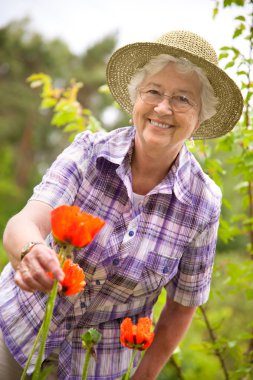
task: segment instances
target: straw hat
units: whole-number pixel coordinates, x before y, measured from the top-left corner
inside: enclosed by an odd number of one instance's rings
[[[194,139],[206,139],[218,137],[224,135],[232,129],[238,121],[241,115],[243,106],[243,99],[240,91],[235,83],[223,70],[219,68],[216,54],[213,48],[206,40],[194,33],[186,31],[173,31],[165,34],[155,42],[144,42],[129,44],[117,50],[111,57],[107,66],[107,80],[111,93],[124,110],[131,114],[133,108],[128,91],[128,85],[132,77],[138,69],[144,66],[151,58],[160,54],[168,54],[177,57],[183,57],[202,68],[209,80],[214,90],[215,95],[219,100],[216,114],[209,119],[203,122],[193,136]]]

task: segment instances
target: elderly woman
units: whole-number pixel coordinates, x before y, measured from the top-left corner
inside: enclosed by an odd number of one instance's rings
[[[103,337],[97,348],[97,363],[90,366],[89,379],[118,380],[127,369],[131,353],[119,343],[119,327],[124,317],[131,317],[135,323],[140,316],[151,316],[153,307],[163,287],[167,289],[167,300],[156,327],[155,339],[133,375],[132,380],[154,380],[183,337],[190,324],[197,306],[207,302],[216,244],[221,202],[221,191],[205,173],[185,145],[185,140],[215,138],[229,132],[240,118],[243,103],[241,94],[235,83],[217,65],[216,55],[211,45],[196,34],[184,31],[168,32],[154,43],[138,43],[127,45],[114,53],[107,67],[108,84],[113,95],[120,105],[132,115],[133,125],[106,133],[80,133],[75,140],[57,159],[48,171],[25,207],[8,222],[4,235],[4,244],[11,262],[2,272],[0,291],[0,322],[2,333],[0,353],[0,379],[14,380],[20,377],[43,317],[46,294],[52,287],[52,280],[45,274],[50,271],[58,281],[63,277],[56,254],[51,247],[50,214],[52,209],[62,204],[77,205],[84,211],[100,217],[106,221],[106,225],[90,245],[77,253],[76,259],[86,272],[87,286],[78,297],[59,297],[47,344],[44,365],[52,363],[55,367],[50,379],[81,379],[85,352],[81,346],[80,336],[91,326],[99,329]],[[35,364],[31,363],[28,374],[33,372]]]

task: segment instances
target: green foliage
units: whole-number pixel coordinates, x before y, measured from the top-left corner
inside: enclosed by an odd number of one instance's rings
[[[6,252],[5,252],[1,242],[0,243],[0,273],[4,267],[8,262],[8,258]]]
[[[32,88],[34,88],[42,86],[41,99],[42,97],[41,108],[44,109],[53,108],[54,115],[51,121],[52,126],[63,127],[63,132],[70,133],[70,138],[72,141],[76,134],[88,129],[93,132],[103,130],[99,121],[94,117],[89,109],[83,109],[80,103],[77,99],[78,92],[83,85],[79,82],[74,81],[76,80],[71,80],[70,84],[66,89],[62,88],[53,88],[51,77],[43,73],[35,74],[28,77],[27,81],[30,83]]]
[[[244,269],[240,269],[242,260],[242,254],[234,252],[230,252],[225,254],[217,256],[213,278],[211,295],[209,301],[204,307],[204,311],[208,320],[209,327],[208,328],[202,311],[199,307],[198,309],[189,332],[181,343],[179,348],[173,355],[175,361],[170,361],[159,376],[159,380],[176,380],[180,379],[189,380],[196,380],[196,378],[210,380],[221,380],[226,378],[217,355],[218,352],[224,359],[229,379],[243,379],[242,375],[252,376],[252,367],[249,363],[245,362],[245,353],[247,349],[248,340],[252,337],[250,330],[252,323],[252,315],[253,299],[248,299],[245,290],[248,280],[252,290],[252,278],[253,274],[251,261],[248,270],[246,262]],[[155,307],[155,320],[158,319],[162,308],[165,302],[166,292],[164,291],[160,296]],[[215,339],[210,339],[210,327]],[[240,281],[244,285],[241,287],[240,283],[235,284],[234,281]],[[246,272],[246,276],[245,280],[239,278],[244,276],[244,272]]]
[[[40,180],[45,171],[56,157],[68,144],[68,136],[83,129],[84,125],[93,131],[100,128],[98,120],[109,101],[104,95],[97,94],[97,88],[105,82],[105,68],[104,63],[116,44],[115,36],[106,37],[88,51],[78,56],[71,53],[67,45],[59,39],[49,41],[31,30],[28,18],[20,21],[15,21],[0,29],[0,98],[1,102],[0,121],[0,134],[1,142],[0,153],[1,157],[0,166],[1,177],[0,182],[0,202],[1,206],[0,225],[1,233],[8,219],[22,208],[31,194],[33,188]],[[44,73],[49,77],[38,78],[39,82],[34,81],[30,82],[35,86],[41,85],[45,91],[41,99],[41,106],[39,111],[40,100],[30,88],[26,80],[32,73]],[[63,127],[52,129],[50,123],[53,111],[56,119],[55,124],[60,125],[66,121],[64,114],[67,109],[69,120]],[[86,110],[82,110],[83,114],[78,115],[78,101],[85,105]],[[71,94],[75,96],[75,91],[78,98],[76,105],[73,100],[68,104]],[[65,87],[66,94],[57,94],[57,89],[64,91]],[[97,60],[95,65],[91,64],[93,58]],[[60,132],[64,127],[67,135]],[[53,94],[49,95],[50,88],[54,90]],[[88,108],[95,108],[95,112],[91,112]],[[72,77],[77,78],[76,82],[72,82]],[[79,86],[80,81],[84,83],[83,87]],[[89,62],[89,68],[83,66]],[[57,104],[57,110],[52,110]]]
[[[99,343],[99,342],[102,338],[102,334],[100,332],[93,328],[90,328],[86,333],[81,336],[82,342],[82,344],[85,349],[89,349],[94,348],[95,345]]]
[[[233,35],[234,41],[242,39],[248,42],[249,47],[246,53],[242,53],[240,46],[223,46],[218,60],[224,62],[224,69],[232,70],[236,73],[244,98],[244,110],[241,120],[233,131],[225,136],[216,140],[215,145],[210,142],[204,143],[196,143],[194,150],[206,172],[218,183],[224,193],[222,212],[219,231],[219,238],[225,243],[231,242],[236,243],[240,237],[245,244],[240,248],[241,256],[239,260],[227,260],[224,267],[215,268],[214,275],[215,279],[222,274],[224,280],[221,288],[216,291],[215,296],[219,295],[224,302],[216,309],[215,304],[214,290],[211,296],[210,306],[198,308],[201,312],[200,319],[207,333],[208,339],[190,346],[202,355],[215,358],[216,363],[212,363],[211,368],[216,368],[214,373],[210,374],[203,371],[199,377],[207,379],[230,379],[251,380],[253,376],[253,325],[252,318],[253,280],[253,143],[252,122],[253,118],[252,105],[252,76],[251,72],[252,62],[253,29],[252,20],[252,2],[238,1],[223,1],[223,6],[227,7],[232,5],[245,6],[244,13],[235,17],[236,26]],[[228,193],[224,184],[224,166],[234,180],[233,186]],[[240,202],[240,207],[236,210],[237,202],[232,205],[227,199],[231,199],[231,190]],[[217,16],[219,12],[220,2],[217,0],[213,15]],[[192,378],[186,368],[183,372],[187,380]],[[222,166],[216,156],[222,157]],[[245,315],[241,314],[245,308]],[[237,320],[241,320],[239,327]],[[251,12],[246,5],[250,6]],[[237,319],[233,316],[237,314]]]

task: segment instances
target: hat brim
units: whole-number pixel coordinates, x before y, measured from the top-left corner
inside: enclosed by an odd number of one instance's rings
[[[138,69],[144,66],[151,58],[160,54],[168,54],[178,58],[182,57],[187,59],[203,69],[209,80],[214,90],[215,95],[219,100],[216,114],[212,117],[202,123],[193,136],[194,139],[207,139],[219,137],[231,131],[240,118],[243,107],[243,100],[241,92],[236,84],[222,69],[206,60],[177,47],[166,45],[158,43],[145,42],[129,44],[117,50],[111,57],[108,63],[106,73],[108,86],[113,96],[123,109],[131,115],[133,107],[131,102],[128,89],[128,85],[132,77]]]

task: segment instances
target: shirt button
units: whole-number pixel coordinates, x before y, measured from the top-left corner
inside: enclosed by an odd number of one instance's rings
[[[96,280],[96,285],[100,285],[100,280]]]
[[[86,303],[85,302],[81,302],[81,307],[84,308],[86,307]]]
[[[113,265],[117,266],[118,265],[120,260],[117,258],[116,257],[113,261]]]
[[[169,268],[168,267],[164,267],[163,270],[164,275],[165,274],[169,272]]]
[[[134,236],[134,234],[135,234],[133,230],[130,230],[128,234],[130,237]]]
[[[67,323],[66,328],[68,330],[72,329],[71,328],[71,324]]]

